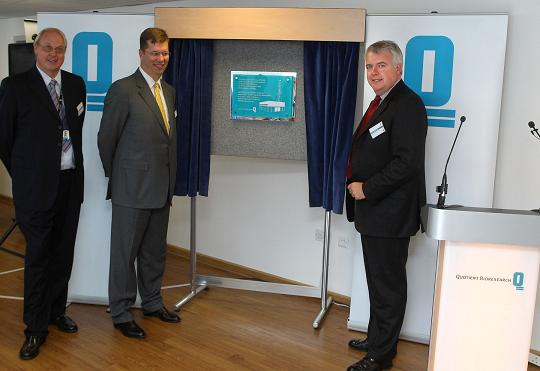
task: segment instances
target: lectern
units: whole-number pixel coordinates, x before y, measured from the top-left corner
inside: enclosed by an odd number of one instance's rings
[[[438,255],[428,367],[428,371],[483,370],[526,370],[531,339],[540,260],[540,214],[529,211],[466,207],[450,207],[441,209],[428,204],[421,213],[427,236],[438,241]]]

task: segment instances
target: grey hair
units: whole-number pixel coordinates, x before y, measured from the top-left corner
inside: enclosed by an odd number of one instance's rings
[[[33,44],[34,46],[38,45],[42,37],[47,33],[56,33],[60,35],[63,39],[64,43],[64,49],[67,49],[67,39],[64,33],[64,32],[57,28],[51,27],[47,28],[45,28],[40,31],[35,39]]]
[[[367,48],[366,54],[370,52],[377,54],[386,51],[390,52],[392,56],[392,61],[395,66],[399,64],[403,65],[403,55],[401,50],[399,46],[394,41],[386,40],[382,40],[374,43]]]

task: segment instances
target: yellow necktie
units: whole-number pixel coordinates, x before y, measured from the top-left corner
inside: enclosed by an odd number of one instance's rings
[[[159,83],[155,83],[154,86],[154,93],[156,101],[162,115],[165,126],[166,131],[169,135],[170,131],[170,128],[165,111],[160,92],[160,87]]]

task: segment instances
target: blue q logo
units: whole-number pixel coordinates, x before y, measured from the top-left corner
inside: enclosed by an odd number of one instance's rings
[[[454,54],[454,46],[451,40],[445,36],[416,36],[409,40],[406,47],[405,67],[406,69],[404,79],[405,83],[421,97],[426,107],[428,116],[428,125],[430,126],[454,128],[455,124],[455,110],[440,108],[450,101],[452,90],[453,64]]]
[[[103,105],[105,96],[108,89],[112,82],[112,63],[113,43],[112,39],[107,33],[101,32],[80,32],[73,38],[73,73],[82,76],[86,83],[87,91],[87,111],[103,111]]]
[[[512,282],[515,288],[520,291],[523,290],[524,290],[524,273],[520,272],[515,272],[513,276]]]

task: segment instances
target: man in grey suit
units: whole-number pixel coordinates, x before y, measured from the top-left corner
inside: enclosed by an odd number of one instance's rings
[[[176,177],[176,128],[175,89],[161,79],[169,60],[168,36],[165,31],[157,28],[148,28],[140,34],[140,67],[130,76],[119,80],[112,84],[107,94],[98,137],[98,146],[105,174],[109,179],[107,198],[112,200],[111,246],[109,281],[109,302],[113,323],[126,337],[145,338],[145,331],[137,325],[130,310],[135,301],[138,287],[144,315],[158,318],[166,322],[178,322],[181,318],[164,307],[160,290],[165,266],[166,240],[169,215]],[[137,262],[137,272],[135,268],[135,258]]]

